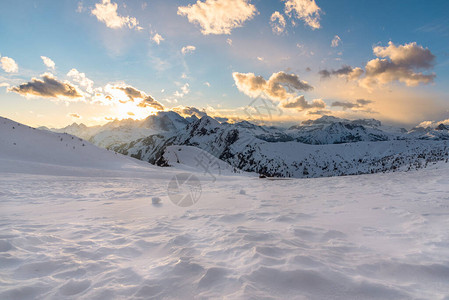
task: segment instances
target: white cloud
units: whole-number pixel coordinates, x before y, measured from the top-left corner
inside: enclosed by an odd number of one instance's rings
[[[152,40],[158,45],[162,42],[160,41],[164,41],[164,38],[159,34],[157,33],[153,35]]]
[[[0,62],[1,67],[5,72],[10,73],[14,73],[18,72],[18,65],[14,60],[14,59],[7,57],[1,57]]]
[[[270,24],[272,28],[273,33],[278,34],[278,35],[281,34],[285,31],[286,23],[284,16],[282,15],[277,11],[276,11],[271,15],[270,20]]]
[[[321,8],[316,4],[315,0],[281,0],[285,2],[285,12],[288,16],[297,18],[302,20],[309,26],[313,29],[317,29],[321,27],[320,22],[320,16]]]
[[[102,3],[95,4],[95,9],[92,9],[92,14],[96,16],[99,21],[105,23],[107,27],[116,29],[128,26],[130,29],[135,28],[138,30],[142,30],[142,27],[138,26],[138,22],[136,18],[128,16],[124,17],[118,15],[117,10],[117,3],[111,3],[111,0],[102,0]]]
[[[175,97],[179,97],[181,98],[188,94],[190,92],[189,88],[189,84],[187,83],[183,85],[180,89],[180,91],[176,91],[174,94]]]
[[[67,74],[67,76],[72,78],[74,82],[75,82],[81,85],[80,86],[84,87],[87,92],[91,94],[93,93],[93,86],[94,82],[88,78],[86,77],[85,73],[81,73],[76,69],[71,69]]]
[[[416,42],[397,46],[390,42],[387,47],[378,46],[373,48],[373,52],[378,58],[371,60],[366,64],[365,69],[366,76],[360,80],[361,85],[369,88],[377,84],[384,84],[396,81],[404,83],[408,86],[416,86],[422,83],[426,84],[432,82],[436,76],[434,73],[426,74],[416,71],[418,69],[429,69],[433,67],[435,57],[430,50],[416,44]]]
[[[83,7],[83,2],[81,1],[79,2],[78,3],[78,4],[76,12],[81,13],[85,10],[84,5]]]
[[[189,53],[191,53],[195,51],[196,49],[196,47],[191,45],[190,45],[183,47],[181,50],[182,54],[185,55]]]
[[[54,70],[55,69],[55,65],[54,61],[47,57],[43,56],[41,56],[41,60],[42,59],[44,64],[49,68]]]
[[[196,3],[191,5],[178,7],[178,15],[187,16],[189,22],[200,25],[202,34],[206,35],[211,34],[231,34],[231,32],[234,28],[243,27],[244,22],[254,17],[257,12],[255,6],[249,3],[248,0],[206,0],[203,2],[199,0]]]
[[[227,42],[231,47],[233,42],[232,39],[228,38],[227,38],[226,42]]]
[[[337,47],[339,46],[341,42],[341,38],[337,35],[335,35],[331,43],[331,47]]]
[[[210,87],[212,85],[208,82],[203,83],[208,87]]]

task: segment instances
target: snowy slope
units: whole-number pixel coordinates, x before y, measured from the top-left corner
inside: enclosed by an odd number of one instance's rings
[[[4,170],[17,171],[18,165],[23,165],[23,161],[39,165],[42,172],[47,168],[51,166],[63,166],[81,168],[87,168],[115,170],[132,170],[142,168],[155,168],[148,164],[98,147],[86,141],[68,134],[51,132],[32,128],[5,118],[0,118],[0,169]]]
[[[196,147],[188,146],[167,146],[163,155],[163,159],[167,165],[175,167],[178,169],[184,169],[190,171],[208,174],[214,178],[217,176],[226,175],[233,175],[237,174],[244,175],[256,176],[259,174],[253,173],[248,174],[219,159],[207,152]]]
[[[257,299],[446,299],[449,294],[449,249],[448,168],[443,165],[435,165],[440,168],[403,173],[276,181],[253,178],[219,176],[216,181],[198,174],[202,185],[201,199],[193,206],[184,209],[171,203],[167,195],[167,167],[142,177],[140,173],[111,177],[66,177],[4,173],[0,170],[0,299],[204,299],[208,298]],[[154,196],[162,200],[159,205],[150,204]]]

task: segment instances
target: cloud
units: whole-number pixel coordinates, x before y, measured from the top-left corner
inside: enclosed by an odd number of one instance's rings
[[[325,109],[323,110],[311,110],[307,111],[306,115],[317,115],[321,116],[326,115],[331,115],[333,111]]]
[[[115,96],[120,103],[132,102],[136,103],[138,107],[144,108],[148,107],[153,108],[159,110],[164,110],[164,106],[153,98],[152,96],[146,94],[146,93],[128,85],[110,85],[105,89],[110,91],[113,90],[118,90],[123,92],[127,96],[128,100],[124,100],[121,96],[114,93],[110,93]]]
[[[51,73],[45,73],[41,76],[43,80],[32,78],[31,82],[24,83],[16,87],[13,87],[8,90],[19,94],[23,96],[35,96],[47,98],[56,98],[66,100],[72,99],[83,98],[83,93],[76,87],[69,82],[65,81],[65,82],[58,81]]]
[[[187,46],[186,46],[181,49],[182,54],[185,55],[189,53],[191,53],[195,51],[196,49],[196,47],[191,45]]]
[[[12,58],[8,57],[1,57],[0,60],[0,65],[3,70],[8,73],[14,73],[18,72],[18,64]]]
[[[54,70],[55,69],[55,65],[54,61],[47,57],[43,56],[41,56],[41,60],[42,59],[44,64],[49,68]]]
[[[75,113],[69,113],[68,116],[69,117],[76,119],[81,119],[82,118],[79,114]]]
[[[341,42],[341,38],[337,35],[335,35],[331,43],[331,47],[338,47]]]
[[[76,69],[71,69],[67,74],[67,76],[72,78],[73,81],[77,83],[82,87],[84,87],[87,92],[91,94],[93,93],[93,88],[94,82],[88,78],[86,77],[85,73],[81,73]]]
[[[156,35],[155,33],[151,39],[158,45],[162,42],[160,41],[164,41],[164,39],[160,34],[156,33]]]
[[[229,38],[228,37],[226,41],[228,45],[232,46],[233,41],[231,41],[233,40]]]
[[[331,77],[331,76],[344,77],[350,80],[355,80],[359,78],[363,73],[364,71],[360,68],[354,68],[350,66],[346,65],[343,65],[340,69],[334,70],[330,70],[324,69],[319,71],[318,73],[323,79]]]
[[[361,81],[361,85],[365,87],[371,87],[377,84],[384,84],[396,81],[404,83],[408,86],[418,86],[420,83],[427,84],[432,82],[436,76],[434,73],[428,74],[424,74],[415,70],[420,69],[432,69],[435,57],[430,50],[416,44],[416,42],[397,46],[390,42],[387,47],[378,46],[373,48],[373,52],[378,58],[371,60],[366,64],[365,69],[366,76]]]
[[[204,86],[205,84],[208,88],[209,87],[212,85],[208,82],[204,82]]]
[[[255,98],[261,96],[265,98],[277,101],[282,101],[296,96],[295,91],[308,91],[314,88],[306,82],[299,79],[298,75],[292,74],[288,74],[283,72],[273,73],[269,79],[270,80],[266,80],[261,76],[257,76],[253,73],[242,73],[234,72],[233,77],[237,87],[239,90],[250,97]]]
[[[289,109],[295,108],[299,111],[308,110],[313,108],[322,109],[326,107],[326,104],[320,99],[316,99],[311,102],[307,102],[304,96],[302,95],[297,97],[288,99],[281,102],[281,107]]]
[[[231,31],[235,28],[242,27],[245,21],[253,18],[257,11],[254,5],[250,4],[248,0],[208,0],[202,1],[198,0],[196,3],[191,5],[178,7],[178,15],[185,16],[187,17],[190,23],[198,24],[201,28],[202,35],[217,34],[231,34]]]
[[[318,29],[321,27],[320,22],[320,16],[321,8],[316,4],[315,0],[281,0],[285,2],[285,14],[291,17],[295,17],[305,22],[309,26],[313,29]]]
[[[271,15],[270,22],[270,23],[273,33],[280,35],[281,34],[285,31],[286,23],[284,16],[282,15],[277,11],[276,11]]]
[[[102,3],[95,4],[95,9],[92,9],[91,13],[96,16],[99,21],[105,23],[107,27],[114,29],[125,27],[131,28],[142,29],[138,25],[139,23],[136,18],[128,16],[124,17],[118,15],[117,10],[117,3],[111,3],[111,0],[102,0]]]
[[[421,127],[425,128],[430,127],[434,128],[441,124],[448,125],[449,125],[449,119],[445,119],[447,120],[435,121],[424,121],[417,125],[416,127]]]
[[[191,106],[177,106],[179,107],[174,107],[172,110],[185,117],[189,117],[194,115],[199,118],[200,118],[207,115],[206,111],[203,109],[204,110],[199,110],[198,108]]]
[[[181,97],[181,98],[188,94],[190,92],[189,88],[189,84],[187,83],[182,86],[180,91],[175,91],[174,96],[177,97]]]
[[[340,107],[344,110],[349,109],[355,110],[359,110],[372,103],[374,102],[370,100],[361,99],[357,99],[356,102],[339,101],[335,101],[330,105],[333,107]]]

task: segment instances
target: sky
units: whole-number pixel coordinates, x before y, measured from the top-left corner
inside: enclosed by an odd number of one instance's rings
[[[0,115],[33,126],[63,127],[74,122],[90,125],[100,125],[115,119],[141,119],[162,110],[173,110],[183,115],[208,115],[231,122],[246,120],[277,125],[290,125],[327,115],[351,119],[374,118],[387,124],[413,127],[425,121],[449,121],[449,1],[396,0],[392,1],[340,0],[201,0],[195,1],[135,0],[131,1],[117,0],[8,0],[2,2],[0,13]]]

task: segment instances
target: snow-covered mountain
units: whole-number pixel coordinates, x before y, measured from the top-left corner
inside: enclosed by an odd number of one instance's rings
[[[152,115],[143,120],[116,120],[101,126],[91,127],[75,124],[56,131],[68,132],[85,137],[94,144],[156,165],[165,166],[174,165],[165,153],[170,146],[192,146],[203,150],[235,168],[249,172],[254,172],[270,176],[293,177],[317,177],[393,171],[420,168],[432,161],[446,160],[449,131],[446,125],[441,124],[433,128],[414,128],[409,131],[405,129],[382,125],[380,121],[373,119],[350,120],[327,116],[314,120],[305,121],[298,125],[287,128],[261,126],[245,121],[234,123],[221,123],[209,116],[198,118],[185,118],[172,111]]]
[[[95,126],[89,127],[83,124],[74,123],[64,128],[53,128],[49,129],[45,127],[39,128],[61,133],[68,133],[89,141],[100,147],[108,149],[113,146],[129,142],[152,135],[167,132],[175,132],[186,127],[189,122],[196,120],[193,118],[184,118],[175,112],[171,111],[159,112],[157,114],[148,116],[146,119],[142,120],[127,119],[123,120],[114,120],[102,126]]]
[[[151,165],[132,158],[100,148],[82,139],[66,133],[56,133],[38,129],[27,126],[2,117],[0,117],[0,167],[3,171],[10,170],[17,172],[25,162],[35,166],[35,169],[53,169],[57,166],[71,167],[73,168],[119,170],[135,170],[144,167],[146,168]]]
[[[353,121],[325,118],[283,131],[276,129],[268,129],[248,123],[221,124],[209,116],[204,117],[188,125],[174,134],[169,132],[152,136],[111,148],[116,151],[157,165],[166,166],[171,164],[164,156],[167,147],[174,145],[195,146],[228,163],[233,167],[249,172],[253,172],[269,176],[290,177],[315,177],[373,173],[415,169],[422,168],[433,162],[445,160],[449,157],[449,142],[445,139],[428,139],[429,132],[439,132],[443,138],[448,130],[426,131],[425,135],[401,134],[383,131],[380,122],[373,120],[361,120]],[[284,134],[281,140],[276,138]]]

